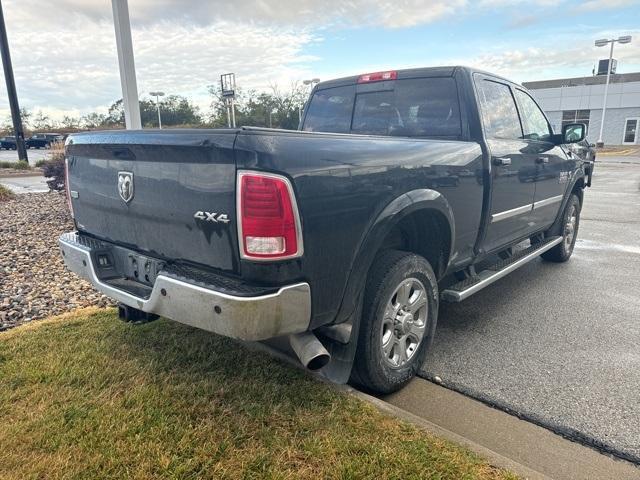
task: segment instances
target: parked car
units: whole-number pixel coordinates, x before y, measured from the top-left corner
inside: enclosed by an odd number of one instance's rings
[[[300,132],[252,127],[206,130],[157,130],[90,132],[70,135],[66,143],[68,200],[77,230],[62,235],[59,242],[66,267],[92,282],[94,287],[119,302],[121,319],[146,322],[159,315],[229,337],[253,341],[286,336],[302,364],[339,383],[349,380],[371,391],[391,392],[404,386],[420,368],[434,336],[440,302],[459,302],[539,256],[555,263],[569,260],[576,242],[586,178],[584,160],[566,153],[566,145],[584,140],[585,124],[566,125],[561,133],[553,132],[544,114],[526,89],[499,76],[461,66],[379,72],[317,83],[305,108]],[[523,249],[512,248],[525,242],[531,244]]]
[[[0,148],[7,150],[11,149],[15,150],[17,149],[17,145],[16,140],[14,136],[7,136],[0,138]]]
[[[49,148],[52,142],[64,141],[64,136],[60,134],[50,133],[37,133],[28,138],[25,143],[27,148],[34,148],[38,149],[43,148]]]
[[[591,181],[595,167],[596,155],[596,145],[593,143],[589,143],[585,138],[584,140],[567,145],[569,151],[585,162],[585,169],[587,177],[587,186],[591,186]]]

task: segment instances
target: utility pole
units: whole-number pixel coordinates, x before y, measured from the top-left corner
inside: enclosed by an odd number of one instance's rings
[[[138,96],[132,42],[128,5],[127,0],[112,0],[112,5],[119,67],[122,90],[126,129],[142,129]]]
[[[18,156],[18,160],[28,162],[28,158],[24,138],[24,133],[21,119],[20,112],[12,66],[2,5],[0,0],[0,52],[2,59],[3,67],[11,113],[15,137]]]

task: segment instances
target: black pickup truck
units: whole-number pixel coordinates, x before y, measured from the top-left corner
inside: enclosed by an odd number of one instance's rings
[[[299,131],[245,127],[236,129],[111,131],[74,134],[66,141],[67,195],[77,230],[63,235],[59,241],[67,267],[119,302],[122,319],[146,321],[159,315],[229,337],[253,341],[285,336],[302,363],[334,380],[354,382],[372,391],[389,392],[402,387],[417,371],[434,336],[440,301],[459,302],[538,256],[557,263],[569,260],[576,240],[584,191],[591,166],[565,146],[585,139],[584,124],[566,125],[561,133],[553,133],[543,112],[524,88],[500,77],[460,66],[381,72],[317,83],[305,108]]]

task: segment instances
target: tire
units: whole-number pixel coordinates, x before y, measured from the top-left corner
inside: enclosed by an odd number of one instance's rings
[[[385,250],[378,255],[368,276],[365,288],[363,311],[351,380],[361,387],[372,392],[385,394],[398,390],[408,383],[417,373],[433,340],[438,314],[438,290],[436,277],[428,261],[422,257],[411,253],[392,250]]]
[[[540,255],[545,260],[558,263],[565,262],[571,257],[577,237],[579,226],[581,206],[580,201],[577,195],[572,194],[567,204],[563,213],[562,220],[559,226],[545,234],[546,237],[560,235],[563,237],[563,241],[551,249]]]

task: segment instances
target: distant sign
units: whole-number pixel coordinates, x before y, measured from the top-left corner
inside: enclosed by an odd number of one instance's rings
[[[225,97],[235,97],[235,87],[236,89],[235,80],[235,73],[227,73],[229,74],[224,74],[220,77],[222,96]]]

